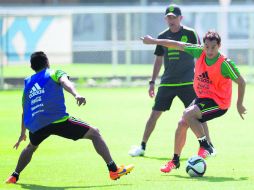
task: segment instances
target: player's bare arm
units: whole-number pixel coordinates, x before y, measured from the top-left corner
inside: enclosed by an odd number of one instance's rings
[[[18,149],[20,143],[24,140],[25,142],[26,138],[26,133],[25,135],[26,131],[26,128],[24,126],[24,116],[22,112],[21,123],[21,132],[20,136],[18,140],[13,147],[13,148]]]
[[[80,106],[81,105],[85,105],[86,103],[86,102],[85,98],[78,93],[75,88],[73,83],[70,81],[66,75],[62,76],[59,80],[60,83],[66,91],[70,93],[74,96],[76,100],[78,105]]]
[[[154,97],[155,93],[154,89],[155,85],[156,78],[158,77],[161,67],[163,60],[163,56],[156,56],[154,63],[153,71],[151,81],[149,83],[149,95],[152,99]]]
[[[237,107],[238,112],[242,119],[244,119],[243,116],[243,114],[246,114],[246,109],[243,105],[243,101],[245,92],[245,87],[246,85],[245,81],[241,75],[235,80],[234,80],[238,85],[238,92]]]
[[[148,35],[147,35],[143,37],[141,37],[141,41],[142,40],[144,44],[154,44],[164,46],[169,48],[173,48],[177,50],[184,51],[184,49],[187,44],[182,42],[172,40],[164,39],[156,39]]]

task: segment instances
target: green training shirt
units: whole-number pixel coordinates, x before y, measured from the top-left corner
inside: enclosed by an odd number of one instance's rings
[[[154,54],[157,56],[164,56],[164,72],[161,78],[161,86],[176,86],[191,85],[193,84],[194,70],[194,59],[192,56],[185,52],[170,48],[165,47],[163,46],[157,45]],[[158,39],[167,39],[184,42],[194,44],[200,44],[199,39],[194,29],[189,28],[185,26],[181,26],[180,30],[178,32],[174,33],[167,29],[159,34]]]
[[[227,58],[222,64],[221,67],[221,73],[225,78],[229,78],[233,80],[237,79],[240,74],[240,73],[237,67],[236,66],[235,62]],[[186,46],[183,51],[189,54],[195,58],[199,58],[201,55],[204,48],[204,47],[199,45],[195,45],[191,44],[190,46]],[[206,64],[210,66],[214,64],[217,61],[220,54],[220,51],[217,56],[215,58],[211,59],[208,59],[206,56]]]

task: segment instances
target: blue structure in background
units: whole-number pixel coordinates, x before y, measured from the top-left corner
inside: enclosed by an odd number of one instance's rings
[[[23,36],[25,44],[24,61],[30,60],[29,59],[30,54],[36,50],[36,47],[39,41],[40,40],[47,29],[52,22],[54,18],[55,17],[49,16],[45,16],[47,17],[42,17],[41,20],[37,26],[33,31],[32,27],[29,25],[28,18],[26,17],[16,17],[11,25],[3,35],[2,31],[3,33],[2,27],[3,29],[3,18],[0,19],[1,39],[0,47],[2,52],[7,56],[7,60],[11,62],[14,61],[14,62],[19,61],[21,60],[15,47],[13,40],[17,34],[17,33],[21,32]]]

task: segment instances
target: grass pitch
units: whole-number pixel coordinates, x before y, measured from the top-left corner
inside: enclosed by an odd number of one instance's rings
[[[152,70],[152,64],[120,64],[116,65],[108,64],[91,64],[87,63],[85,64],[51,64],[50,68],[56,69],[60,69],[64,71],[69,75],[72,77],[90,77],[92,78],[96,76],[97,77],[101,77],[124,76],[151,76]],[[3,68],[3,76],[6,77],[22,77],[24,78],[33,74],[33,72],[30,67],[28,63],[27,64],[13,65],[5,65]],[[238,67],[242,75],[244,76],[248,75],[253,74],[252,70],[254,69],[246,65],[239,65],[236,67]],[[161,75],[163,70],[164,69],[161,69]]]
[[[185,163],[188,157],[197,153],[198,143],[192,132],[188,132],[187,142],[182,154],[181,168],[169,174],[164,174],[159,171],[160,166],[166,163],[173,153],[174,131],[184,108],[179,100],[175,99],[171,110],[163,114],[158,122],[157,126],[148,143],[145,157],[131,158],[127,153],[131,145],[140,143],[146,122],[150,113],[154,101],[148,97],[147,88],[101,88],[79,89],[81,93],[87,98],[87,105],[79,108],[75,104],[74,98],[66,93],[66,100],[68,111],[71,115],[79,117],[85,121],[99,128],[117,164],[126,164],[133,163],[135,167],[132,173],[116,181],[109,180],[107,168],[101,157],[97,154],[89,140],[80,140],[76,142],[58,137],[52,136],[42,143],[34,155],[30,164],[21,174],[18,184],[14,185],[7,185],[3,183],[14,169],[21,151],[27,145],[28,141],[22,143],[18,150],[11,149],[19,137],[20,129],[21,105],[21,91],[0,91],[0,178],[0,190],[8,189],[63,190],[98,189],[141,190],[165,189],[212,190],[216,189],[231,190],[249,190],[254,188],[254,174],[253,169],[254,145],[253,130],[254,101],[253,97],[254,85],[247,85],[245,104],[249,112],[242,121],[236,110],[236,85],[234,89],[232,107],[225,115],[208,123],[213,142],[218,152],[218,156],[207,160],[207,170],[203,178],[189,178],[185,172]]]

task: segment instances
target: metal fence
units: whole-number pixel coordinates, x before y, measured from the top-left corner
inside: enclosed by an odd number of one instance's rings
[[[0,8],[1,50],[1,65],[10,64],[17,64],[27,62],[30,54],[34,51],[43,49],[52,57],[56,57],[55,62],[64,63],[98,63],[111,64],[115,66],[119,64],[149,64],[153,63],[153,56],[154,46],[145,46],[140,42],[139,37],[144,35],[149,34],[155,37],[163,30],[167,28],[164,17],[165,6],[136,6],[90,7],[82,6],[84,7],[26,7],[18,8],[8,7]],[[230,57],[238,64],[246,64],[252,66],[254,59],[254,5],[221,6],[217,5],[209,6],[196,5],[194,6],[181,6],[183,15],[183,24],[195,28],[201,38],[208,29],[215,29],[222,35],[222,51]],[[64,54],[65,58],[60,60]],[[13,54],[17,56],[13,59]]]

